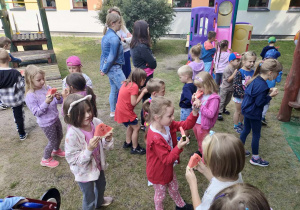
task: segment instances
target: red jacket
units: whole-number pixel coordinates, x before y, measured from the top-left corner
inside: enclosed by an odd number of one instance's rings
[[[177,140],[176,133],[181,125],[185,131],[186,130],[193,128],[199,115],[195,116],[191,113],[186,120],[187,121],[183,121],[177,122],[178,121],[173,121],[170,126],[170,132],[173,144],[173,148],[171,151],[171,148],[163,137],[159,134],[154,132],[150,129],[148,130],[147,137],[146,158],[147,162],[146,171],[148,180],[154,184],[159,184],[163,185],[167,184],[171,182],[173,178],[173,164],[177,159],[179,163],[179,156],[182,151],[177,146]]]

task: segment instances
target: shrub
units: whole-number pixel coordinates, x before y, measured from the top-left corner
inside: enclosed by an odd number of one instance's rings
[[[145,20],[149,24],[150,34],[152,39],[154,43],[162,36],[166,34],[170,31],[170,25],[175,15],[174,13],[173,6],[166,1],[168,0],[105,0],[103,3],[101,8],[98,13],[98,18],[101,23],[105,24],[107,12],[108,9],[113,6],[118,6],[122,13],[126,26],[131,33],[132,31],[133,25],[135,21],[140,20]]]

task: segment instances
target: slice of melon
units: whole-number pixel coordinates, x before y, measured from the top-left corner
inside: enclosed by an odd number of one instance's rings
[[[98,125],[97,126],[95,129],[94,137],[95,136],[101,136],[99,137],[104,138],[108,136],[112,133],[113,129],[113,128],[109,126],[104,124],[105,123],[102,123]]]
[[[186,139],[186,135],[184,130],[181,126],[179,127],[181,134],[181,135],[183,139],[184,142]]]
[[[204,93],[203,91],[198,90],[195,95],[196,98],[198,99],[202,97]]]
[[[57,91],[57,89],[56,88],[52,88],[48,90],[46,96],[54,95]]]
[[[193,168],[197,166],[197,164],[201,161],[201,157],[196,153],[194,153],[191,157],[189,161],[188,166],[189,168]]]

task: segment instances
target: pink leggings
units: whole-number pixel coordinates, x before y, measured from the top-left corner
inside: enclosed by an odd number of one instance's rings
[[[203,154],[202,147],[202,143],[204,139],[209,132],[209,130],[206,130],[201,128],[201,124],[197,124],[197,122],[193,128],[194,133],[198,143],[198,149],[201,153],[202,154]]]
[[[184,207],[185,205],[185,203],[180,194],[178,190],[178,184],[175,172],[173,170],[173,180],[169,183],[165,185],[157,184],[153,184],[155,192],[154,198],[155,208],[157,210],[163,210],[163,200],[165,199],[166,193],[166,189],[168,188],[169,193],[171,197],[174,201],[177,207]]]

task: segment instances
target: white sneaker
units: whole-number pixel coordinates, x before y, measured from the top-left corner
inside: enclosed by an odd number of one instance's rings
[[[111,112],[110,115],[111,118],[115,116],[115,112]]]
[[[113,198],[111,197],[104,197],[104,200],[101,206],[104,207],[109,205],[113,202]]]

